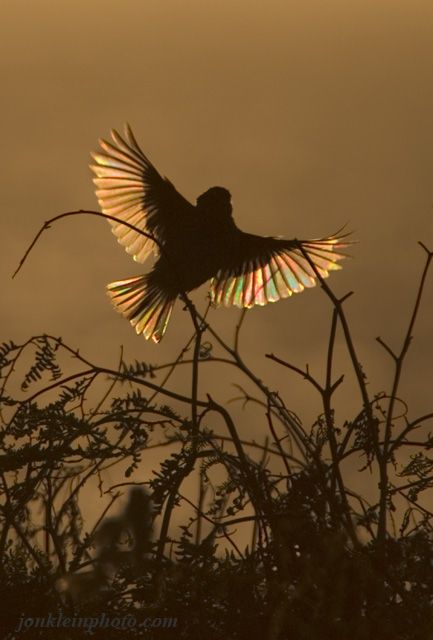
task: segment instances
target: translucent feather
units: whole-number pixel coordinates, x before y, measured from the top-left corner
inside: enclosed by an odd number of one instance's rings
[[[129,320],[138,335],[142,334],[147,340],[151,340],[157,343],[163,338],[176,299],[170,298],[157,288],[148,287],[147,276],[138,276],[112,283],[107,286],[107,292],[117,311]]]
[[[100,139],[100,145],[105,153],[91,153],[96,163],[90,166],[95,175],[96,194],[102,212],[117,218],[121,221],[128,222],[142,231],[149,233],[147,226],[149,207],[146,203],[146,173],[151,165],[138,146],[128,126],[125,131],[126,141],[115,130],[111,132],[113,143]],[[120,222],[110,221],[113,234],[117,237],[118,241],[137,262],[144,262],[148,256],[155,248],[155,243],[147,237],[127,227]]]
[[[318,275],[323,278],[328,277],[330,271],[342,268],[338,262],[347,256],[342,250],[352,243],[346,240],[348,234],[342,235],[335,234],[327,238],[294,242],[292,248],[282,249],[276,249],[264,264],[258,264],[251,261],[245,264],[242,273],[225,272],[221,271],[212,279],[210,289],[210,296],[212,303],[216,306],[234,306],[250,308],[254,305],[264,305],[290,296],[313,286],[317,283]]]

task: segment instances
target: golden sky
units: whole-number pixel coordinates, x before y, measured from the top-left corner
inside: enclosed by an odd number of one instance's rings
[[[391,361],[374,339],[379,334],[397,349],[406,326],[424,256],[416,241],[422,240],[433,250],[433,3],[429,0],[268,0],[103,0],[45,1],[2,0],[0,34],[2,185],[0,193],[2,242],[0,262],[2,289],[1,339],[22,340],[41,332],[58,335],[100,365],[115,366],[123,343],[126,358],[157,362],[167,361],[176,355],[192,332],[191,321],[179,302],[161,345],[145,343],[111,307],[104,291],[106,283],[142,272],[119,247],[104,221],[93,218],[66,219],[45,233],[15,281],[10,278],[31,239],[44,221],[62,211],[97,207],[88,163],[99,138],[129,121],[146,155],[192,201],[210,186],[223,185],[232,191],[235,219],[242,229],[265,235],[309,238],[330,234],[347,222],[359,242],[352,248],[353,259],[328,281],[338,296],[353,290],[355,294],[345,305],[361,360],[375,392],[383,390],[392,370]],[[315,289],[276,304],[248,311],[242,342],[246,360],[271,388],[279,388],[288,405],[308,420],[317,414],[307,385],[263,358],[269,351],[302,367],[308,362],[313,374],[322,375],[332,308],[322,291]],[[433,281],[430,277],[402,387],[417,415],[431,409]],[[203,373],[201,392],[209,391],[223,403],[234,394],[231,372],[213,368]],[[239,310],[215,310],[209,320],[227,337],[232,335]],[[358,398],[341,392],[342,407],[360,407]],[[206,308],[205,287],[192,295],[200,310]],[[350,370],[343,355],[336,374]]]

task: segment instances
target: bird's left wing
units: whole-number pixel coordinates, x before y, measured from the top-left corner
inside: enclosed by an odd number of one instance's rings
[[[115,130],[111,131],[112,141],[98,140],[103,152],[91,153],[96,163],[90,167],[96,175],[94,182],[96,186],[96,193],[102,212],[117,218],[118,222],[109,220],[113,232],[117,237],[119,242],[136,261],[142,263],[156,246],[151,239],[124,225],[122,221],[127,222],[144,232],[150,234],[163,244],[167,233],[177,225],[181,225],[195,216],[195,207],[182,196],[168,179],[162,177],[141,150],[129,126],[126,124],[124,138]]]
[[[339,261],[347,255],[342,251],[353,242],[347,241],[347,234],[338,233],[325,238],[310,240],[295,240],[287,241],[276,238],[258,236],[240,232],[233,253],[235,257],[228,266],[221,269],[213,279],[210,286],[210,295],[212,303],[217,306],[234,306],[250,308],[256,305],[264,305],[290,296],[316,284],[317,278],[316,269],[321,278],[326,278],[330,271],[340,269]]]

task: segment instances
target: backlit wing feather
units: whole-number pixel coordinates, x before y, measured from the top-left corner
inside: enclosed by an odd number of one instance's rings
[[[264,305],[290,296],[307,288],[315,286],[317,279],[316,271],[322,278],[326,278],[330,271],[341,269],[339,261],[347,256],[343,251],[351,242],[346,239],[349,234],[339,235],[339,233],[326,238],[302,241],[286,241],[275,238],[268,238],[242,233],[237,250],[238,264],[233,264],[228,268],[221,269],[211,282],[210,299],[215,306],[234,306],[250,308],[256,305]],[[309,260],[305,257],[303,250],[308,255]]]
[[[179,224],[179,216],[189,218],[195,215],[195,207],[178,192],[169,180],[161,176],[139,147],[129,126],[126,124],[124,138],[115,130],[111,131],[112,142],[98,140],[102,151],[91,155],[97,164],[90,165],[95,175],[96,193],[102,212],[117,218],[119,222],[109,220],[112,230],[118,241],[136,261],[142,263],[155,247],[155,243],[150,239],[122,224],[122,220],[151,235],[163,243],[167,233],[174,224]]]

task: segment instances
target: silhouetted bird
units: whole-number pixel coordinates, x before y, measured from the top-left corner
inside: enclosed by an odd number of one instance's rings
[[[302,247],[322,277],[328,277],[328,271],[341,268],[338,261],[346,255],[340,251],[349,244],[345,239],[347,235],[335,234],[326,238],[303,241],[264,237],[243,232],[236,225],[232,216],[231,196],[226,188],[215,186],[200,195],[195,206],[186,200],[167,178],[161,176],[139,147],[130,128],[126,125],[124,139],[115,130],[111,132],[113,143],[99,140],[103,153],[92,153],[97,165],[90,165],[95,174],[96,194],[102,211],[117,218],[118,222],[110,221],[113,232],[135,261],[143,263],[152,250],[158,250],[159,256],[152,270],[146,274],[111,283],[106,287],[116,309],[128,319],[138,334],[157,343],[163,337],[176,299],[180,293],[191,291],[210,279],[210,298],[214,305],[250,307],[276,301],[315,285],[317,275],[302,251]],[[154,237],[157,243],[122,224],[127,222]]]

